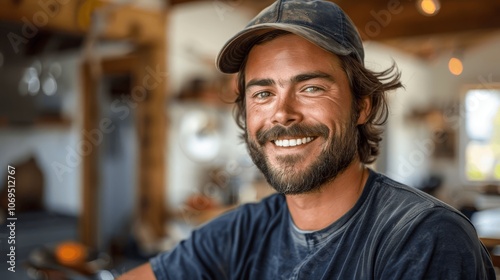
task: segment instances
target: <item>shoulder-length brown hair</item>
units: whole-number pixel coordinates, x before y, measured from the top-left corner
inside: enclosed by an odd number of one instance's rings
[[[341,66],[345,72],[349,81],[351,91],[353,95],[353,107],[358,115],[362,105],[362,101],[366,97],[370,99],[371,103],[371,109],[369,114],[365,123],[357,126],[358,136],[357,151],[361,162],[368,164],[374,162],[379,152],[379,144],[382,139],[383,127],[387,120],[388,116],[387,92],[403,87],[400,81],[400,73],[395,62],[387,69],[379,72],[368,69],[353,56],[338,56],[341,62]],[[243,131],[241,136],[245,140],[247,136],[246,121],[245,79],[245,74],[246,58],[239,69],[237,80],[237,97],[235,100],[234,114],[237,124]],[[291,33],[284,31],[277,30],[267,33],[256,41],[255,45],[270,41],[276,38]]]

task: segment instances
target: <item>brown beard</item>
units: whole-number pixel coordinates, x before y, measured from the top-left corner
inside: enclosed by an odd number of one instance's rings
[[[278,125],[266,131],[257,131],[257,140],[250,139],[248,132],[245,139],[250,156],[255,164],[265,176],[267,181],[277,192],[285,194],[300,194],[307,193],[318,190],[325,183],[333,180],[347,168],[354,159],[357,151],[357,146],[358,134],[356,126],[356,121],[354,115],[349,122],[341,125],[341,130],[332,137],[324,151],[307,169],[302,172],[296,170],[294,166],[303,160],[302,156],[296,155],[281,156],[276,159],[280,162],[280,166],[273,166],[268,162],[268,157],[263,151],[262,146],[270,140],[285,136],[292,137],[301,137],[307,135],[313,135],[318,137],[322,137],[328,140],[330,133],[330,129],[322,124],[311,126],[300,124],[296,124],[289,127],[285,127]]]

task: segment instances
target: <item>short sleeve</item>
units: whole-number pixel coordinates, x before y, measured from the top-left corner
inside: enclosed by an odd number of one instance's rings
[[[158,280],[177,279],[228,279],[227,270],[227,258],[229,254],[231,241],[230,236],[227,231],[227,225],[228,215],[225,215],[192,232],[191,236],[187,239],[180,242],[173,250],[161,253],[150,260],[151,267],[155,275]]]

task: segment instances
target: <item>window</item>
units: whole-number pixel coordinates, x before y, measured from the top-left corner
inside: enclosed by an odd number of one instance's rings
[[[463,164],[465,180],[475,182],[500,182],[500,86],[496,88],[482,86],[481,88],[469,89],[466,93],[464,98],[465,112],[465,121],[462,126],[464,132],[463,134],[464,144],[462,152],[463,154]]]

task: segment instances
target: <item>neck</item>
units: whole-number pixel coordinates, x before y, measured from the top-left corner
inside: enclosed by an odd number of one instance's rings
[[[318,191],[296,195],[287,195],[286,199],[289,210],[295,225],[302,230],[313,231],[322,229],[336,221],[352,208],[360,196],[364,188],[369,173],[366,167],[360,162],[355,160],[340,174],[333,180],[321,186]]]

